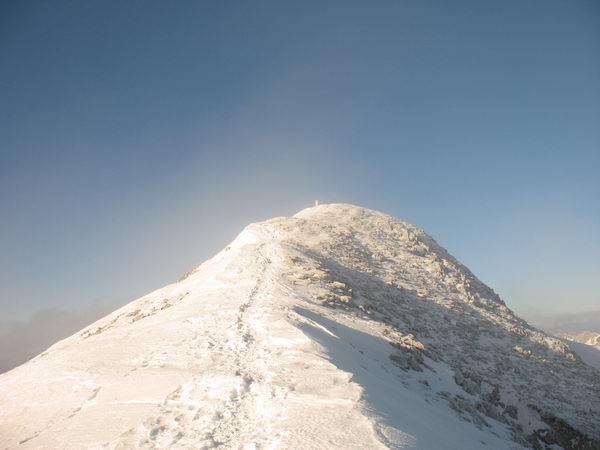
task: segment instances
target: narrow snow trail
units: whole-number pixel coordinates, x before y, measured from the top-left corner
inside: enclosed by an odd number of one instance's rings
[[[259,329],[264,327],[264,315],[259,313],[264,309],[262,303],[268,299],[264,286],[269,283],[271,260],[263,254],[267,244],[261,243],[256,247],[254,266],[258,268],[256,282],[243,303],[239,307],[235,328],[230,330],[229,343],[232,350],[231,356],[234,362],[235,375],[239,380],[239,384],[233,392],[225,410],[220,412],[219,419],[209,434],[214,445],[235,448],[246,445],[268,444],[269,437],[263,434],[269,428],[264,417],[257,416],[252,407],[263,386],[265,373],[257,362],[265,355],[260,353],[261,347],[261,341],[258,334]]]
[[[235,448],[244,427],[248,428],[250,418],[256,415],[250,410],[258,383],[264,378],[257,364],[260,343],[255,331],[263,327],[260,302],[268,298],[262,287],[268,282],[271,260],[262,253],[266,243],[260,243],[240,261],[240,267],[252,267],[254,285],[242,296],[234,296],[219,305],[220,311],[219,323],[227,325],[223,327],[211,327],[200,331],[194,342],[197,348],[190,348],[191,358],[200,359],[200,365],[207,373],[200,373],[178,387],[163,401],[157,414],[105,446],[109,448],[209,448],[221,446]],[[244,436],[244,442],[258,438],[255,432],[268,430],[265,423],[257,423],[250,436]],[[210,351],[210,360],[206,366],[204,359]]]

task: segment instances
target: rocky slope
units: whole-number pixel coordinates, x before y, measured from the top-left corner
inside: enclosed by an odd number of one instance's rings
[[[54,346],[26,364],[0,376],[0,448],[342,448],[501,449],[532,448],[600,449],[600,372],[584,363],[565,343],[534,328],[514,315],[502,300],[423,231],[387,215],[350,205],[334,204],[307,209],[290,218],[278,218],[248,226],[230,246],[175,283],[135,301]]]

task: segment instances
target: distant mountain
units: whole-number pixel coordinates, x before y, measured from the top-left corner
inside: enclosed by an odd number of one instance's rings
[[[600,449],[600,371],[585,363],[566,343],[535,328],[515,315],[501,299],[422,230],[381,213],[343,203],[309,208],[290,218],[278,218],[250,225],[224,250],[176,282],[129,304],[57,344],[25,364],[0,376],[0,448],[136,448],[327,449],[408,448],[431,449],[508,449],[529,448]]]
[[[592,332],[589,331],[575,334],[570,334],[566,333],[561,335],[565,339],[594,347],[600,350],[600,333]]]
[[[548,333],[561,339],[588,364],[600,370],[600,311],[593,311],[584,313],[572,314],[536,315],[532,315],[528,318],[531,323]]]
[[[526,319],[532,324],[542,329],[548,333],[558,335],[565,335],[563,334],[575,335],[580,334],[585,332],[600,333],[600,310],[579,313],[547,314],[535,314],[527,315]]]

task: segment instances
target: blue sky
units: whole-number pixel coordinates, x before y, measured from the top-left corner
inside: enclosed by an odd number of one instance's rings
[[[98,303],[123,303],[167,283],[224,247],[248,222],[294,213],[314,202],[350,202],[387,212],[420,226],[496,290],[517,311],[565,312],[600,308],[600,4],[596,1],[530,0],[484,1],[263,1],[259,2],[59,1],[4,1],[0,6],[0,303],[4,320],[23,320],[40,311],[82,309]]]

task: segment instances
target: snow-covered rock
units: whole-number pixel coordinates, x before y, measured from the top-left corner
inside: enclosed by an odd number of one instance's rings
[[[501,299],[422,230],[389,216],[351,205],[335,204],[309,208],[290,218],[278,218],[248,226],[227,248],[178,281],[133,302],[57,344],[29,362],[0,376],[0,448],[248,448],[341,448],[498,449],[535,448],[600,449],[600,372],[583,362],[564,342],[537,330],[513,314]]]

